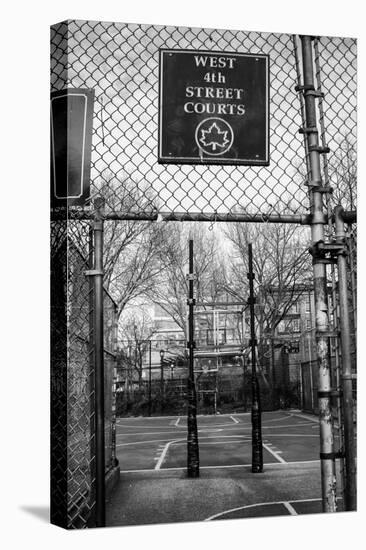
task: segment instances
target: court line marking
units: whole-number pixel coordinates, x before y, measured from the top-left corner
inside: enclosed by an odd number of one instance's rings
[[[317,434],[304,434],[300,433],[296,434],[290,434],[284,433],[286,434],[281,434],[271,433],[270,435],[271,439],[273,437],[308,437],[317,438],[320,436]]]
[[[279,451],[274,451],[274,450],[270,448],[268,444],[262,443],[262,446],[270,453],[280,462],[283,463],[288,463],[279,455]]]
[[[254,503],[256,504],[247,505],[235,508],[218,513],[207,518],[202,521],[210,521],[224,515],[244,509],[257,507],[262,506],[266,506],[280,504],[284,506],[290,511],[285,504],[289,504],[289,505],[295,513],[297,516],[297,514],[293,507],[289,503],[288,501],[271,501],[273,502]],[[294,503],[311,502],[316,502],[322,499],[318,498],[316,499],[307,499],[291,500],[290,502]]]
[[[178,426],[178,425],[180,421],[180,417],[178,417],[178,418],[174,425],[177,426]]]
[[[121,443],[117,444],[116,447],[123,447],[127,446],[148,444],[152,443],[167,442],[180,441],[178,442],[185,441],[186,441],[186,437],[181,439],[174,440],[168,439],[161,439],[145,441],[137,441],[133,442]],[[207,439],[226,438],[233,438],[240,437],[245,441],[250,442],[250,438],[248,436],[226,435],[221,435],[223,436],[217,435],[219,436],[214,436],[200,437],[199,440],[200,441]],[[214,441],[218,444],[221,444],[220,443],[219,441]],[[226,443],[224,442],[220,442],[222,443]]]
[[[154,443],[168,441],[175,441],[170,439],[163,439],[136,441],[124,443],[120,443],[115,446],[119,447],[135,445],[142,445],[146,443]],[[251,440],[250,436],[242,435],[243,436],[237,435],[215,435],[213,436],[201,436],[199,437],[199,441],[201,441],[205,439],[216,439],[241,437],[244,441],[249,441]],[[181,439],[177,439],[176,441],[186,441],[186,437]]]
[[[155,429],[162,429],[166,428],[166,430],[169,430],[172,426],[172,424],[168,425],[164,426],[130,426],[122,424],[117,424],[117,427],[123,429]],[[198,428],[200,429],[204,428],[211,429],[219,427],[232,427],[232,422],[228,423],[222,424],[214,424],[202,425],[198,424]],[[180,429],[186,429],[186,425],[181,425],[173,424],[175,426],[179,428]],[[149,431],[148,433],[154,433],[150,431]],[[248,425],[248,430],[250,426],[251,425]],[[130,432],[126,432],[127,434]],[[140,432],[135,432],[138,433]]]
[[[319,464],[320,462],[319,458],[315,460],[292,462],[288,462],[284,464],[279,462],[272,462],[264,463],[264,467],[267,466],[278,466],[285,467],[298,465]],[[200,469],[218,469],[241,468],[250,468],[253,466],[250,464],[235,464],[233,465],[220,465],[222,466],[214,465],[200,466]],[[138,469],[124,470],[120,470],[120,475],[124,474],[135,473],[148,473],[155,472],[155,468],[151,469]],[[179,470],[177,471],[187,470],[186,466],[182,467],[172,467],[162,468],[159,470],[160,472],[173,471]]]
[[[309,415],[309,416],[299,413],[292,413],[288,416],[293,417],[299,417],[318,424],[319,423],[319,419],[318,418],[314,418]]]
[[[291,502],[285,502],[285,501],[282,503],[286,509],[290,512],[290,515],[298,515],[297,511],[295,509],[290,503]]]
[[[213,429],[222,426],[231,426],[227,428],[228,431],[239,430],[251,431],[253,426],[246,426],[242,424],[239,426],[236,425],[234,426],[226,424],[214,424],[209,426],[198,426],[198,429],[206,428]],[[121,437],[133,435],[152,435],[168,433],[176,433],[176,430],[169,430],[169,426],[166,426],[167,430],[163,431],[151,432],[153,431],[145,432],[134,432],[118,433],[116,437]],[[303,423],[282,425],[276,426],[276,429],[283,428],[296,428],[300,426],[309,426],[309,422]],[[262,430],[267,429],[273,429],[273,426],[268,426],[262,425]],[[140,428],[147,428],[144,426]]]
[[[232,416],[230,416],[230,417],[236,425],[237,423],[238,425],[239,421],[237,419]]]
[[[160,470],[162,464],[165,459],[166,456],[169,448],[171,444],[178,442],[183,440],[174,440],[173,440],[171,441],[170,441],[165,445],[157,462],[154,469],[156,470]],[[185,441],[185,438],[184,440],[182,441]]]

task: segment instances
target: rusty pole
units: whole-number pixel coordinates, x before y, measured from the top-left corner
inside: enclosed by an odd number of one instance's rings
[[[345,242],[346,236],[344,228],[343,216],[343,210],[342,206],[337,206],[334,212],[335,216],[336,238],[337,243],[342,246],[338,254],[337,260],[339,292],[340,319],[341,339],[341,358],[342,370],[341,374],[342,382],[343,414],[345,454],[346,475],[345,486],[345,508],[347,511],[356,510],[357,504],[356,477],[356,451],[354,434],[352,380],[351,346],[350,333],[350,314],[348,300],[347,275],[347,266]]]
[[[197,423],[197,400],[194,376],[194,307],[195,303],[194,294],[194,277],[193,254],[193,240],[189,240],[189,272],[188,276],[189,292],[187,303],[189,312],[188,319],[188,348],[189,352],[188,363],[188,405],[187,428],[187,471],[188,477],[192,478],[199,477],[199,449]]]
[[[322,493],[323,512],[337,512],[334,442],[331,409],[331,381],[329,343],[328,303],[326,277],[326,266],[322,257],[316,252],[318,243],[325,241],[324,227],[327,222],[327,217],[323,210],[322,187],[322,181],[320,165],[320,154],[327,152],[319,146],[315,100],[317,94],[314,83],[312,40],[310,36],[301,36],[304,83],[302,89],[304,96],[306,117],[306,126],[303,130],[306,136],[308,147],[310,170],[309,190],[310,194],[311,231],[313,255],[313,268],[316,324],[316,336],[318,367],[318,396],[319,414]]]

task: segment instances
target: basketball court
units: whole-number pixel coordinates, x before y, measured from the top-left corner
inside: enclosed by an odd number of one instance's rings
[[[204,416],[197,416],[199,444],[200,474],[199,479],[188,479],[186,474],[187,452],[187,439],[186,418],[182,416],[141,418],[121,418],[117,420],[117,456],[121,470],[120,481],[107,506],[108,525],[127,525],[184,521],[197,521],[277,515],[292,515],[321,512],[321,491],[318,419],[297,411],[278,411],[262,413],[263,473],[252,474],[251,469],[251,413]]]

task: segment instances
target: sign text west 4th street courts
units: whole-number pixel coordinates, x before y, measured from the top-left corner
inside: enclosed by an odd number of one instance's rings
[[[187,50],[160,50],[159,131],[159,162],[181,164],[224,164],[269,165],[269,56],[264,54],[257,54]]]

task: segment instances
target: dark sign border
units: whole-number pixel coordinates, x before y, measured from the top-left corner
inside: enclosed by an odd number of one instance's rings
[[[159,48],[159,96],[158,131],[158,164],[165,164],[207,165],[235,165],[258,166],[269,166],[270,162],[270,151],[269,134],[270,130],[269,126],[270,120],[270,56],[267,54],[247,53],[212,50],[176,49]],[[217,159],[205,157],[200,159],[196,157],[166,157],[162,156],[162,136],[163,96],[162,92],[163,86],[163,64],[164,54],[168,53],[183,53],[232,56],[249,57],[258,57],[266,59],[266,152],[266,156],[265,160],[251,159],[239,159],[225,158]]]
[[[95,91],[93,89],[77,88],[67,88],[51,93],[51,205],[54,206],[70,204],[83,205],[90,195],[90,182],[91,160],[93,112]],[[83,133],[82,154],[80,160],[81,169],[80,192],[76,195],[71,195],[57,196],[57,164],[55,154],[55,131],[53,119],[53,104],[58,99],[70,96],[75,96],[85,98],[85,104],[83,110],[83,119],[82,123],[83,129]],[[69,136],[65,136],[66,142]]]

